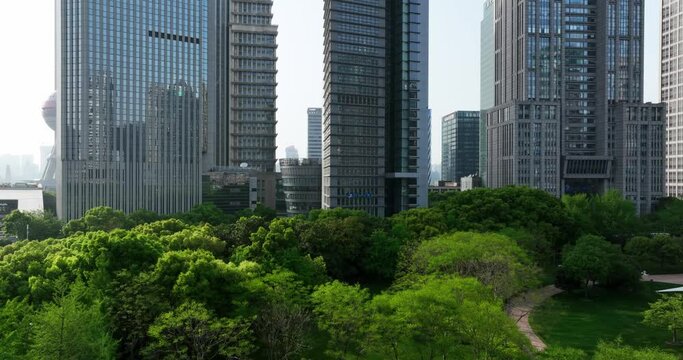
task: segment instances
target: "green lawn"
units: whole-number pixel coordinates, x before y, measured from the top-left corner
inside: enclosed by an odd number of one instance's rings
[[[633,293],[613,293],[605,292],[588,299],[579,294],[561,294],[554,297],[540,306],[531,314],[530,321],[532,328],[549,346],[570,347],[582,349],[592,354],[599,340],[612,341],[620,337],[624,344],[636,347],[659,347],[676,354],[683,355],[683,348],[679,347],[673,348],[665,344],[670,338],[669,331],[650,328],[642,324],[642,312],[648,308],[650,302],[654,302],[660,296],[654,291],[679,286],[659,283],[645,283],[641,291]]]

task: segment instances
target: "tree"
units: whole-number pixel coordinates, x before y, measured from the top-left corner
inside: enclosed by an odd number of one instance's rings
[[[632,256],[640,268],[652,274],[665,273],[678,273],[683,271],[683,239],[679,238],[674,238],[667,234],[659,234],[652,237],[635,237],[629,240],[624,248],[625,254]]]
[[[149,356],[165,359],[212,359],[218,356],[226,358],[240,358],[248,355],[254,350],[249,321],[238,319],[218,318],[200,303],[190,301],[183,304],[176,309],[160,316],[149,329],[149,335],[152,340],[145,351]]]
[[[372,348],[384,358],[401,359],[419,358],[424,359],[466,358],[487,359],[493,358],[504,359],[522,358],[529,347],[528,341],[517,329],[514,323],[503,311],[502,302],[494,297],[491,290],[472,278],[462,278],[451,276],[431,276],[419,277],[406,287],[376,296],[369,304],[370,323],[368,327]]]
[[[127,216],[122,211],[103,206],[88,210],[81,219],[75,219],[68,222],[64,227],[62,231],[65,236],[70,236],[80,232],[89,232],[102,231],[109,232],[116,229],[126,229],[130,227]]]
[[[462,232],[443,236],[421,243],[414,253],[408,267],[412,273],[423,275],[430,274],[457,274],[464,277],[475,277],[484,284],[492,286],[494,293],[503,299],[507,299],[513,295],[537,284],[539,272],[522,249],[508,237],[496,234],[490,234],[467,233]]]
[[[567,247],[563,255],[562,270],[563,274],[571,279],[579,281],[584,289],[586,297],[588,296],[590,285],[598,283],[605,285],[617,286],[622,285],[629,285],[640,278],[639,271],[634,267],[630,266],[628,260],[623,255],[619,247],[609,242],[598,236],[587,235],[579,238],[574,246]]]
[[[683,200],[672,198],[664,198],[666,199],[661,199],[655,212],[646,216],[644,220],[646,229],[651,233],[667,233],[676,236],[683,236],[683,214]]]
[[[82,292],[74,288],[68,295],[63,287],[58,292],[53,302],[45,305],[35,316],[31,334],[32,342],[29,353],[29,358],[46,360],[79,359],[87,360],[94,359],[115,359],[116,342],[111,337],[105,319],[99,308],[99,303],[95,302],[89,305],[81,303]]]
[[[601,236],[612,242],[622,244],[633,232],[637,230],[639,221],[634,204],[629,200],[625,199],[617,190],[610,190],[604,194],[591,197],[583,194],[563,197],[562,201],[569,216],[577,226],[582,235],[596,234]]]
[[[42,240],[50,238],[59,238],[61,234],[62,223],[50,212],[37,211],[35,212],[23,212],[18,210],[14,210],[4,218],[2,223],[4,231],[9,234],[15,236],[19,239]]]
[[[299,305],[288,303],[271,303],[262,311],[256,324],[256,328],[269,360],[283,360],[292,359],[300,355],[306,348],[305,336],[311,319],[310,311]]]
[[[365,332],[368,317],[366,306],[370,296],[366,289],[361,289],[359,285],[352,286],[344,284],[339,281],[335,281],[318,287],[311,296],[317,321],[318,327],[329,334],[330,338],[329,342],[328,353],[335,358],[342,359],[352,355],[359,355],[364,352]]]
[[[23,359],[28,351],[28,345],[30,340],[31,320],[33,309],[28,303],[27,299],[21,300],[16,299],[7,302],[0,306],[0,358],[5,359]]]
[[[678,359],[675,355],[667,353],[661,350],[652,348],[653,349],[635,349],[629,346],[622,345],[620,342],[610,343],[600,342],[597,347],[593,360],[622,360],[626,359],[633,360],[674,360]]]
[[[644,317],[643,323],[653,327],[665,328],[672,332],[672,343],[678,343],[677,333],[683,326],[683,295],[679,294],[674,295],[667,295],[655,302],[650,304],[650,308],[643,313]]]

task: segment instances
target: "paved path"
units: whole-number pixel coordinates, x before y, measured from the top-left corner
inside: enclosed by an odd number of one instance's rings
[[[533,309],[540,304],[551,297],[562,292],[562,290],[552,285],[540,289],[529,292],[512,299],[509,306],[508,314],[516,323],[521,332],[528,337],[535,349],[539,351],[544,351],[546,348],[546,344],[538,337],[529,324],[529,316]]]
[[[665,283],[683,285],[683,274],[670,274],[666,275],[645,275],[642,277],[642,281],[651,281]]]

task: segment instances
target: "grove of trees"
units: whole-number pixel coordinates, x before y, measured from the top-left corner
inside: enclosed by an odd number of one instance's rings
[[[673,229],[670,219],[681,205],[669,200],[659,213],[641,220],[633,214],[628,227],[616,219],[633,210],[611,195],[599,200],[576,198],[557,199],[541,191],[513,187],[493,190],[487,189],[433,196],[430,208],[406,211],[384,220],[361,212],[341,209],[312,212],[306,216],[276,218],[272,210],[261,208],[230,216],[210,205],[199,206],[190,212],[166,218],[143,210],[127,215],[109,208],[92,208],[84,217],[62,225],[50,214],[14,212],[4,219],[4,230],[19,237],[29,224],[29,238],[0,247],[0,359],[494,359],[527,359],[539,357],[505,312],[505,304],[517,294],[542,286],[556,271],[566,288],[598,286],[627,289],[644,266],[661,263],[661,259],[675,260],[671,253],[683,249],[677,234],[649,236],[659,224]],[[632,351],[618,344],[604,344],[605,351]],[[601,212],[601,218],[585,217],[588,211]],[[557,353],[570,354],[573,349],[560,349]]]

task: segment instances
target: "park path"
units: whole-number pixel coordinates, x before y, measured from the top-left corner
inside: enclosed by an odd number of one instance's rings
[[[564,291],[552,285],[550,285],[543,288],[531,291],[516,297],[511,300],[508,306],[508,315],[515,321],[518,328],[531,342],[533,347],[539,351],[545,351],[546,345],[534,331],[529,324],[529,316],[533,309],[551,297]]]
[[[665,275],[645,275],[642,277],[642,281],[649,281],[672,284],[683,285],[683,274],[669,274]]]

